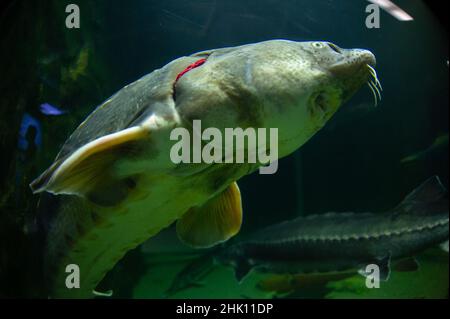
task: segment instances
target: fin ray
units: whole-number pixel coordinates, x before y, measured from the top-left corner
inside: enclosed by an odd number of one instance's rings
[[[229,187],[200,207],[192,207],[177,223],[177,233],[180,240],[190,246],[198,248],[207,248],[227,240],[236,234],[240,229],[242,221],[242,206],[239,188],[234,181]]]

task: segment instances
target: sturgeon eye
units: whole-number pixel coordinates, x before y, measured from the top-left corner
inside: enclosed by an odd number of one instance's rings
[[[323,46],[323,44],[319,42],[314,42],[312,45],[316,48],[322,48]]]
[[[341,54],[342,52],[342,51],[339,47],[332,43],[328,43],[328,45],[331,49],[337,53]]]

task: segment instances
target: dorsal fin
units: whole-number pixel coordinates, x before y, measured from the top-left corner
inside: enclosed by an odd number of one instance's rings
[[[429,202],[433,202],[443,198],[447,193],[446,189],[441,182],[438,176],[433,176],[427,180],[414,190],[410,194],[406,196],[402,203],[403,204],[410,203]]]

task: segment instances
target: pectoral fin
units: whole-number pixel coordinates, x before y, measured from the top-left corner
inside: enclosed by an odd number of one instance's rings
[[[111,168],[115,161],[127,154],[136,142],[148,137],[149,132],[141,127],[133,127],[122,131],[99,138],[85,145],[66,158],[58,161],[30,185],[34,193],[46,191],[56,194],[73,194],[86,197],[102,205],[112,205],[109,199],[120,200],[126,196],[129,188],[133,186],[133,181],[122,179],[117,179],[112,173]]]
[[[205,248],[210,247],[227,240],[239,232],[242,221],[242,208],[239,188],[235,182],[221,193],[217,195],[200,207],[192,207],[177,223],[177,233],[181,241],[192,247],[199,248]]]

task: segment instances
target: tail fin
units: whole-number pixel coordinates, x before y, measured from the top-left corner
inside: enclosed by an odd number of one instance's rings
[[[405,204],[429,202],[434,202],[444,198],[447,194],[447,189],[443,185],[440,180],[438,176],[433,176],[423,183],[409,194],[406,197],[401,204]]]

